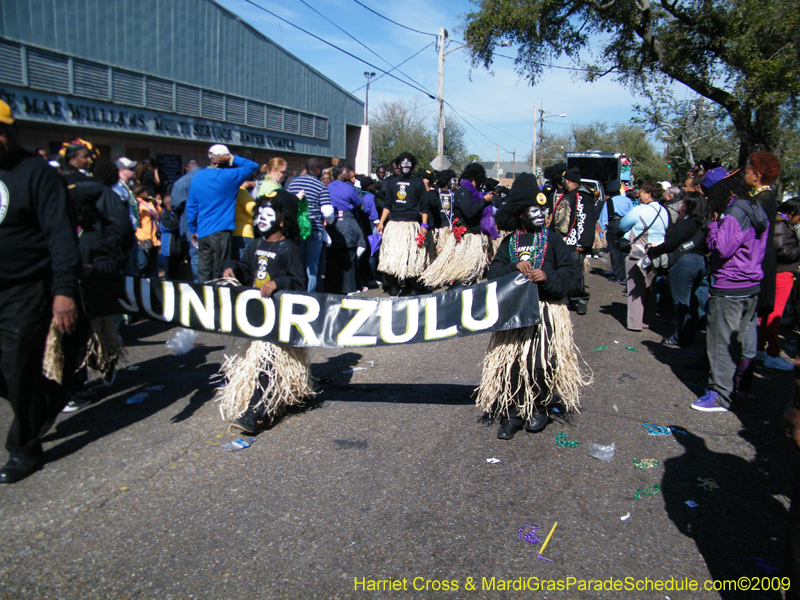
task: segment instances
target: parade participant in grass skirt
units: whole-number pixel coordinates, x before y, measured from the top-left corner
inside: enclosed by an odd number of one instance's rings
[[[486,179],[485,169],[478,163],[471,163],[465,167],[461,177],[461,186],[454,192],[454,202],[452,236],[448,238],[437,258],[422,274],[421,280],[426,286],[437,288],[450,282],[457,284],[470,285],[477,282],[483,275],[489,263],[490,251],[489,241],[491,236],[500,237],[494,225],[492,205],[493,194],[480,191]]]
[[[378,271],[385,273],[385,289],[391,295],[416,293],[418,286],[417,278],[422,274],[432,258],[434,252],[433,243],[428,241],[428,214],[424,210],[427,191],[422,180],[413,175],[416,160],[412,154],[404,152],[396,160],[400,170],[400,176],[384,180],[386,191],[380,221],[376,228],[377,233],[382,233],[383,237],[380,248]]]
[[[497,279],[516,270],[538,287],[541,324],[493,333],[484,362],[481,384],[478,390],[477,405],[492,418],[500,417],[499,439],[510,440],[523,425],[530,432],[542,431],[548,422],[547,408],[557,395],[568,411],[578,411],[580,404],[580,388],[591,383],[591,377],[582,373],[578,350],[573,341],[572,326],[566,302],[567,296],[578,276],[578,267],[563,239],[545,228],[547,198],[539,192],[534,176],[523,172],[515,181],[506,204],[495,215],[498,227],[515,232],[505,237],[489,268],[488,280]]]
[[[447,169],[436,174],[435,184],[428,194],[428,206],[427,211],[430,215],[428,222],[430,226],[437,255],[442,251],[447,240],[452,234],[452,225],[454,217],[453,210],[454,204],[453,200],[454,194],[452,187],[452,182],[456,176],[453,170]]]
[[[227,358],[221,369],[226,385],[216,395],[223,420],[232,421],[232,427],[251,434],[259,433],[271,425],[288,407],[301,404],[305,399],[314,395],[309,369],[310,359],[307,349],[274,344],[263,341],[252,341],[247,348],[236,356]],[[241,283],[251,283],[261,290],[261,297],[268,298],[278,290],[306,291],[307,281],[303,261],[296,243],[299,239],[299,230],[296,219],[297,197],[281,188],[258,198],[254,222],[256,238],[246,247],[242,262],[230,261],[224,263],[223,275],[227,278],[235,277]]]

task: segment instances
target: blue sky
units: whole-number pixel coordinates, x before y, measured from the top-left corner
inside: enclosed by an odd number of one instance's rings
[[[498,142],[502,150],[501,160],[511,160],[511,151],[516,150],[518,161],[524,159],[532,145],[534,103],[551,113],[567,113],[567,118],[550,118],[544,127],[555,133],[568,130],[570,125],[595,122],[628,122],[634,114],[633,105],[639,102],[626,88],[609,77],[590,84],[581,80],[573,70],[548,69],[534,87],[515,72],[513,60],[496,58],[491,73],[481,67],[472,69],[466,49],[452,51],[446,58],[443,96],[461,115],[469,150],[487,160],[496,160]],[[251,1],[386,71],[422,50],[417,56],[399,68],[417,84],[436,96],[438,87],[438,54],[433,45],[434,37],[410,31],[383,19],[352,0],[305,0],[287,0],[282,4],[260,0]],[[378,71],[328,46],[242,0],[217,0],[256,29],[361,99],[365,99],[365,71]],[[437,33],[440,26],[447,29],[451,39],[447,52],[455,49],[462,38],[458,29],[463,15],[475,7],[469,0],[408,0],[393,3],[359,0],[365,5],[387,17],[422,32]],[[369,92],[370,114],[383,101],[418,101],[422,111],[429,113],[433,125],[437,112],[436,101],[392,78],[385,76],[372,81]],[[312,10],[314,9],[359,40],[362,46]],[[500,53],[516,57],[515,48],[501,48]],[[554,63],[560,66],[574,66],[565,58]],[[684,87],[678,94],[689,93]]]

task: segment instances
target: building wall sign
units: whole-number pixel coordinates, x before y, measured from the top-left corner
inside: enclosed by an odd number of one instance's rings
[[[16,120],[38,122],[164,137],[174,139],[226,144],[326,156],[330,154],[328,142],[321,140],[306,140],[287,135],[201,119],[112,104],[7,86],[0,86],[0,98],[11,106]]]

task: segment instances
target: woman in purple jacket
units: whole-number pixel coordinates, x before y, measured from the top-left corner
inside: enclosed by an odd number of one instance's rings
[[[769,224],[768,217],[759,203],[749,196],[742,175],[737,171],[714,184],[707,191],[713,219],[709,222],[707,242],[710,251],[709,268],[712,279],[708,314],[707,351],[710,367],[709,384],[706,393],[692,404],[693,409],[706,412],[729,411],[734,387],[734,377],[742,352],[742,344],[752,320],[757,319],[756,310],[763,273],[761,267],[767,243]]]

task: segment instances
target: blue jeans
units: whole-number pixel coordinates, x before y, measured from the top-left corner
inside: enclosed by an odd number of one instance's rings
[[[322,234],[321,230],[312,230],[311,235],[300,243],[300,251],[304,261],[308,282],[307,292],[316,292],[320,262],[320,258],[323,245]]]
[[[691,345],[694,340],[695,331],[699,326],[701,320],[706,314],[706,306],[708,302],[708,286],[706,276],[707,271],[704,257],[698,254],[687,254],[681,258],[670,268],[669,277],[669,282],[676,311],[677,323],[676,335],[678,344],[682,346]]]
[[[194,282],[197,283],[198,281],[198,270],[199,256],[198,249],[190,240],[189,247],[189,252],[191,268]]]

